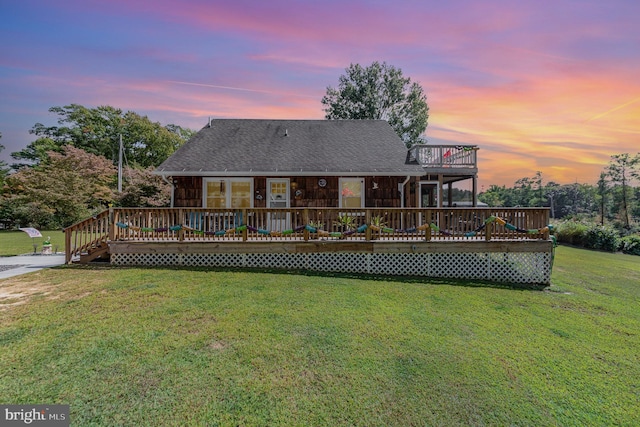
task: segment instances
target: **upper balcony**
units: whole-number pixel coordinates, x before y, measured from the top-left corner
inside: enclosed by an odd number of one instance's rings
[[[477,162],[477,152],[480,148],[475,145],[442,145],[418,144],[410,148],[408,152],[408,162],[420,164],[425,169],[425,173],[440,173],[450,175],[474,175],[478,173]]]

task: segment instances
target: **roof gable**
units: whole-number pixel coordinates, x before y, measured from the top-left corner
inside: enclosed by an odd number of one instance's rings
[[[243,119],[217,119],[211,121],[211,125],[203,128],[158,167],[156,173],[166,175],[201,175],[205,176],[262,175],[318,175],[419,175],[423,172],[419,165],[407,163],[407,150],[404,144],[386,121],[378,120],[265,120]]]

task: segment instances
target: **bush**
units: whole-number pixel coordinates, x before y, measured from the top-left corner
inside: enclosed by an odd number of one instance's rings
[[[623,253],[627,254],[636,255],[640,255],[640,235],[629,235],[621,239],[621,248]]]
[[[559,223],[556,227],[555,234],[558,242],[589,248],[614,252],[620,249],[621,245],[620,233],[613,227],[608,225],[604,226],[592,223],[589,224],[572,220]]]
[[[585,234],[585,242],[584,246],[587,248],[605,250],[605,251],[614,252],[618,250],[620,246],[620,238],[618,233],[613,227],[608,226],[590,225]]]
[[[585,246],[585,236],[588,229],[588,225],[575,221],[568,221],[566,222],[561,222],[556,228],[555,235],[559,243],[567,243],[572,245],[581,246]]]

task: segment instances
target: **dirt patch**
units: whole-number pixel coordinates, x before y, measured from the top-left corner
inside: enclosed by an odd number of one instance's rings
[[[47,296],[51,296],[51,295],[58,285],[50,284],[46,284],[40,281],[6,280],[0,286],[0,310],[5,310],[11,307],[26,303],[31,297],[38,295]]]
[[[225,342],[215,340],[217,341],[212,341],[208,346],[209,349],[219,351],[223,350],[227,348],[227,344]]]

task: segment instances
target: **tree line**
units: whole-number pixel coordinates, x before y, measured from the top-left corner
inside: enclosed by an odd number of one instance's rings
[[[542,172],[538,171],[533,177],[524,177],[516,180],[512,187],[492,185],[486,190],[479,194],[478,199],[490,206],[520,207],[549,207],[552,219],[572,218],[589,219],[602,224],[609,223],[621,229],[630,230],[638,226],[640,219],[640,186],[632,185],[640,179],[640,153],[632,156],[628,153],[612,155],[609,164],[605,165],[596,185],[575,183],[561,185],[554,182],[544,182]]]
[[[612,155],[609,164],[604,166],[596,185],[583,184],[577,183],[561,185],[554,182],[544,182],[542,172],[538,171],[533,177],[525,177],[517,180],[513,187],[491,185],[488,190],[479,194],[478,199],[492,206],[549,207],[555,234],[558,241],[594,249],[606,250],[614,252],[620,250],[626,253],[640,255],[640,186],[634,185],[640,178],[640,153],[633,156],[628,153]]]
[[[153,170],[189,138],[195,131],[172,124],[164,126],[132,111],[125,111],[109,106],[90,108],[75,104],[50,108],[58,117],[57,126],[46,126],[37,122],[30,131],[36,139],[22,150],[10,154],[16,162],[10,166],[0,161],[0,219],[5,227],[28,226],[51,229],[68,226],[101,211],[110,206],[167,206],[170,200],[170,186],[158,176],[152,174]],[[123,181],[122,192],[117,191],[117,163],[119,155],[120,137],[123,143]]]

